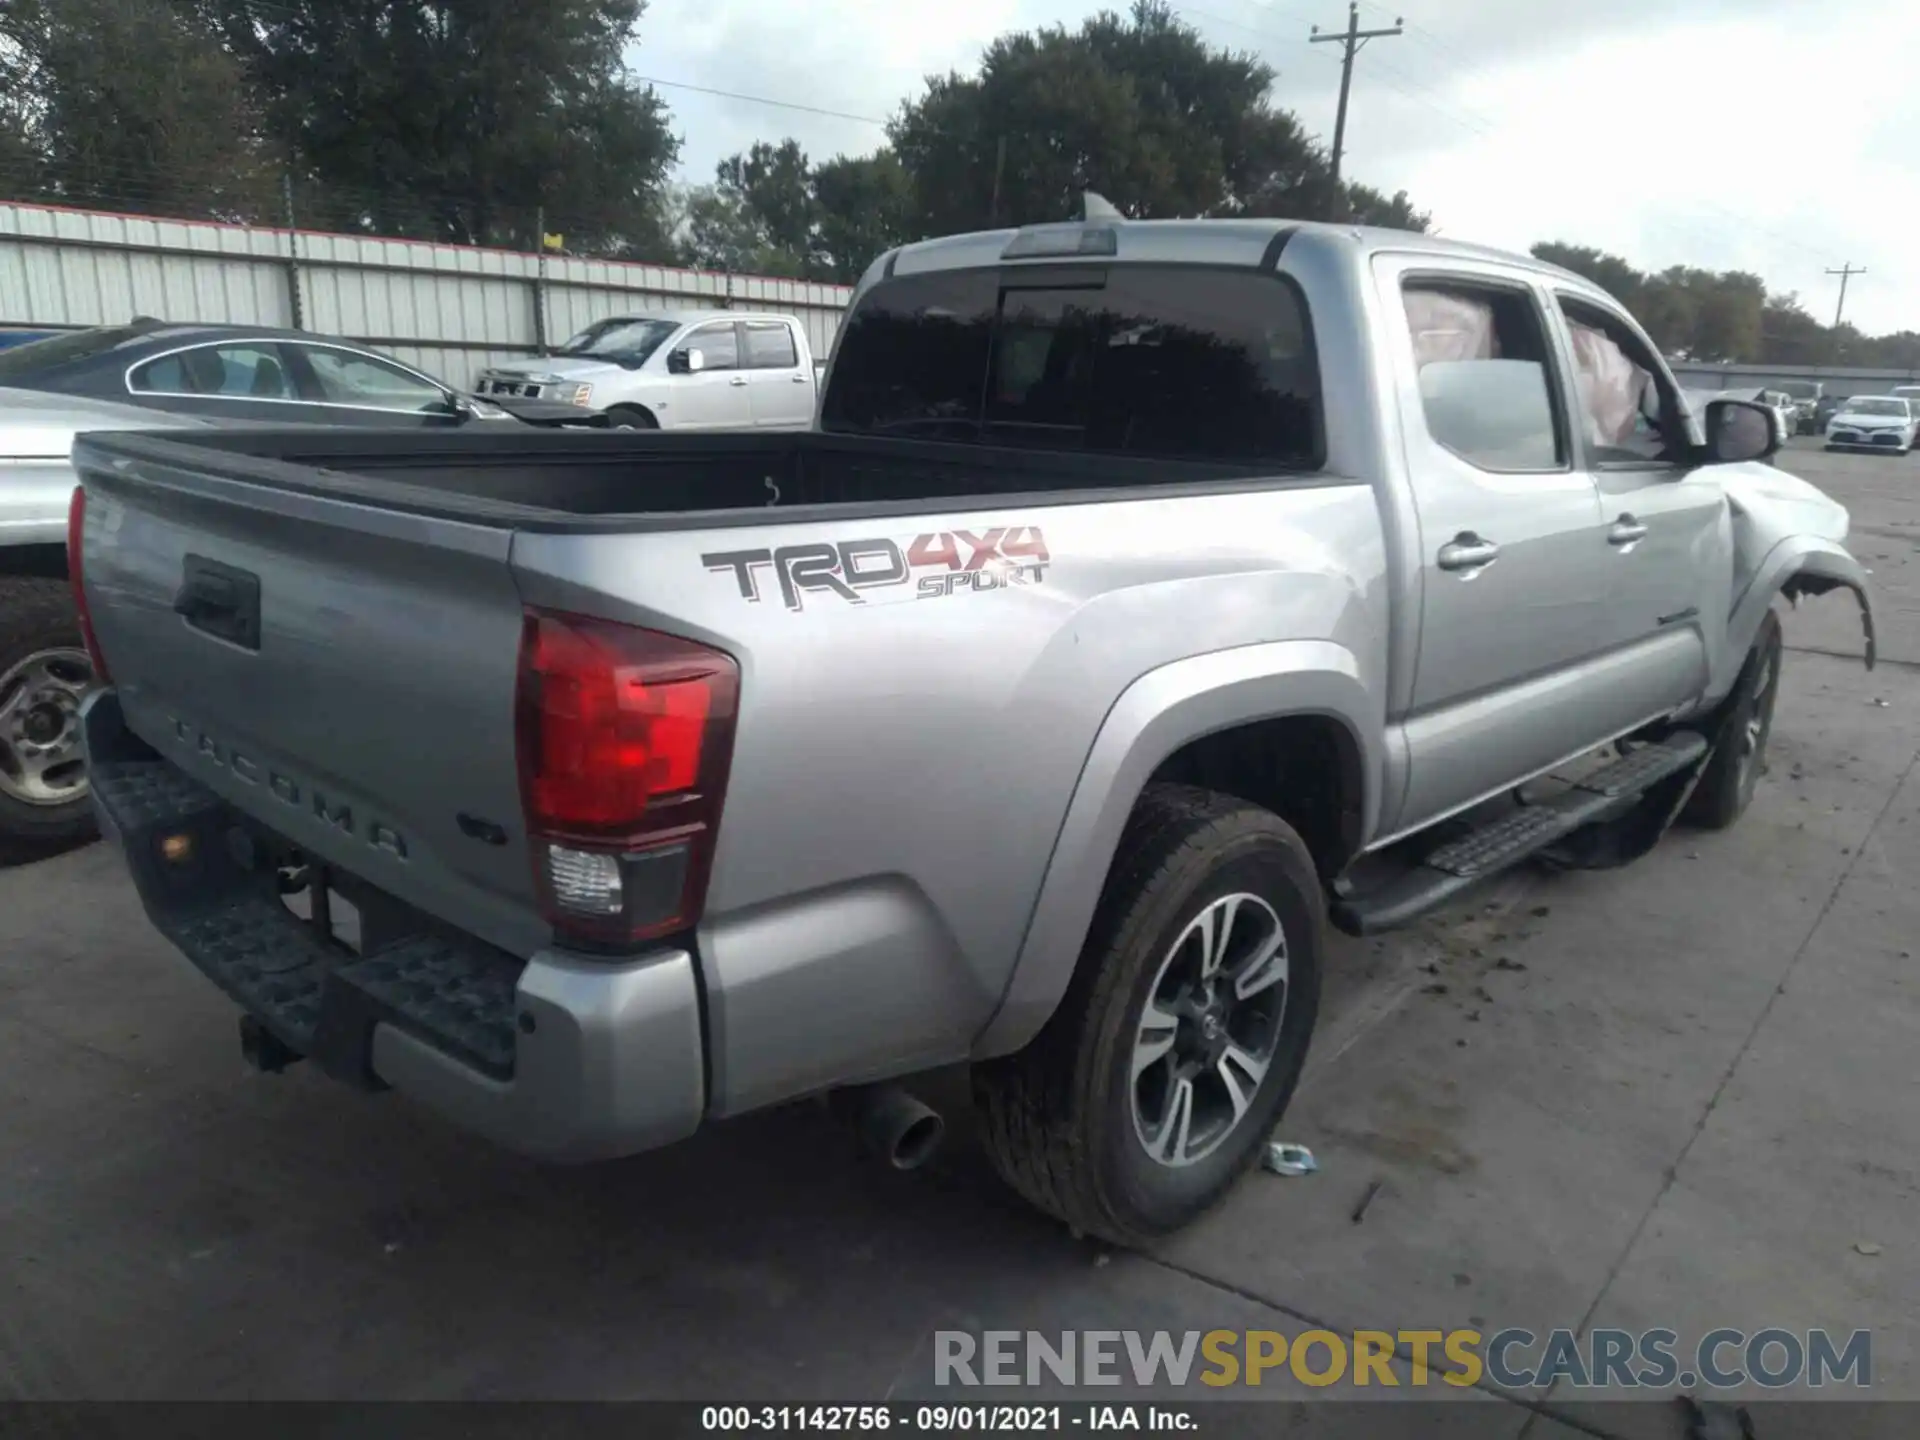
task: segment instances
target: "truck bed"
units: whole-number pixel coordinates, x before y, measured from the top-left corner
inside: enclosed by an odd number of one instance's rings
[[[1171,484],[1274,487],[1272,471],[1253,467],[815,432],[682,435],[621,430],[496,433],[293,429],[206,432],[186,446],[177,437],[139,433],[84,438],[75,460],[98,467],[115,457],[136,462],[144,480],[196,489],[210,476],[326,499],[360,501],[412,514],[527,530],[588,532],[692,524],[727,523],[724,517],[778,508],[792,521],[819,507],[883,503],[899,512],[988,497],[1058,503]],[[1326,476],[1301,474],[1300,484],[1328,484]]]

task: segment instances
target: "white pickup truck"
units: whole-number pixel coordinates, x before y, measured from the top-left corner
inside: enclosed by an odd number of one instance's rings
[[[664,430],[807,429],[814,421],[818,371],[804,326],[793,315],[704,309],[617,317],[595,322],[549,356],[493,366],[477,375],[474,393],[492,399],[553,399],[605,413],[614,427]]]

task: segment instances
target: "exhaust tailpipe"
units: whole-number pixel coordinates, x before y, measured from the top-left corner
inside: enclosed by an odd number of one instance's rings
[[[944,1121],[938,1113],[895,1084],[887,1083],[836,1090],[829,1096],[829,1109],[850,1126],[867,1150],[885,1159],[893,1169],[915,1170],[932,1157],[944,1138]]]

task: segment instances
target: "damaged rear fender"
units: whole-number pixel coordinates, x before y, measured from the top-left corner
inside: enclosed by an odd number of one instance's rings
[[[1875,622],[1865,569],[1838,543],[1815,536],[1801,535],[1784,538],[1767,554],[1734,608],[1728,624],[1728,649],[1731,655],[1744,658],[1774,597],[1783,596],[1795,604],[1802,595],[1822,595],[1838,587],[1851,590],[1860,608],[1866,669],[1873,670],[1877,659]]]

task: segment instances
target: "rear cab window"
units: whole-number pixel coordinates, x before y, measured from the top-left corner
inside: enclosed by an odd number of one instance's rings
[[[1318,367],[1304,301],[1291,280],[1268,271],[1144,264],[944,272],[882,281],[864,296],[846,325],[823,406],[823,430],[1297,470],[1317,469],[1323,462],[1323,428]]]

